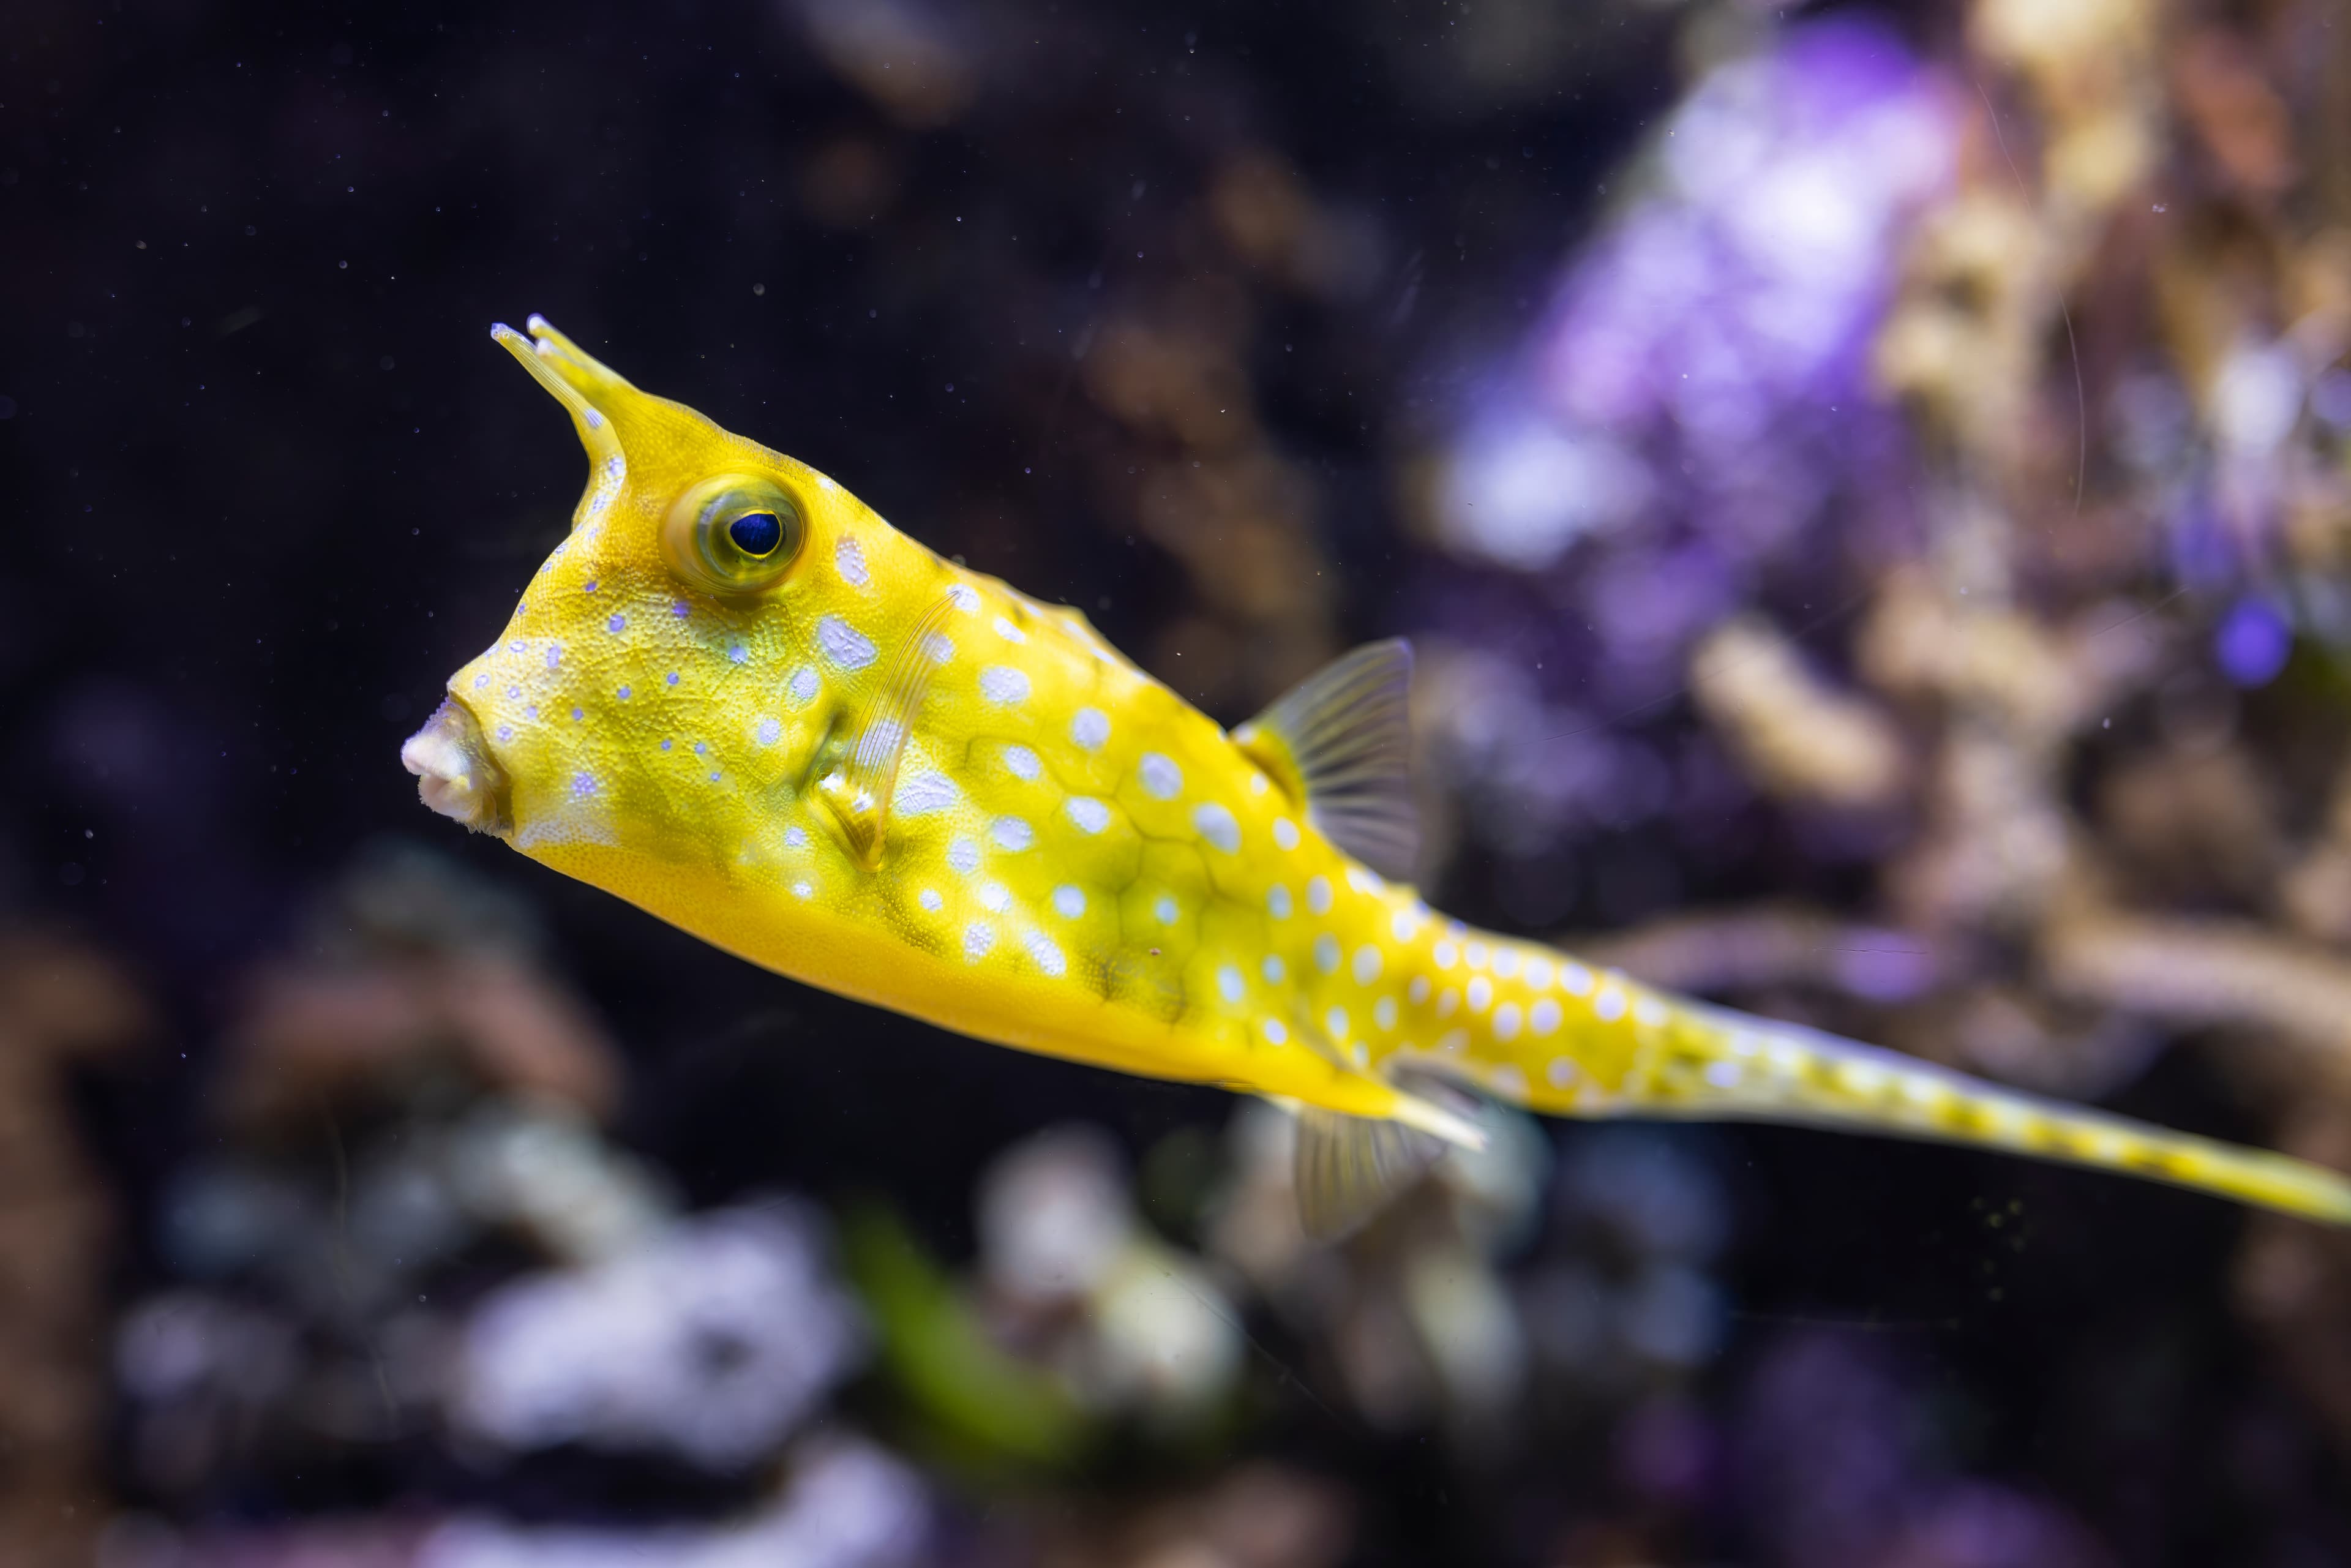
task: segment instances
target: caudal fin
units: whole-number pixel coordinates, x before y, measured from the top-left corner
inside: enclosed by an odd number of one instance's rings
[[[2005,1089],[1921,1061],[1804,1029],[1723,1009],[1678,1003],[1616,1102],[1623,1113],[1809,1123],[1864,1132],[1945,1141],[2100,1168],[2195,1189],[2333,1224],[2351,1225],[2351,1180],[2334,1171],[2282,1155],[2233,1145]]]

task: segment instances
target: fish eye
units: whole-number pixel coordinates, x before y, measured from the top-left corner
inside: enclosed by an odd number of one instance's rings
[[[797,556],[807,531],[802,512],[789,493],[771,480],[749,476],[721,476],[700,483],[682,495],[668,511],[663,532],[663,553],[674,572],[716,595],[737,596],[762,591],[779,580]]]
[[[779,517],[772,512],[748,512],[737,517],[727,527],[728,538],[747,556],[758,559],[764,559],[774,553],[781,542],[784,531]]]

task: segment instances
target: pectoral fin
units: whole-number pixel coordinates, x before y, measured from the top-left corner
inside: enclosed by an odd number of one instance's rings
[[[1344,655],[1301,684],[1233,734],[1234,741],[1304,804],[1310,820],[1338,846],[1382,875],[1409,880],[1419,846],[1417,820],[1409,783],[1410,740],[1407,710],[1412,659],[1409,643],[1398,639],[1368,644]]]
[[[814,786],[855,859],[869,871],[879,867],[885,846],[889,808],[913,723],[939,666],[938,629],[956,602],[949,595],[935,604],[897,648],[879,688],[868,702],[855,727]]]

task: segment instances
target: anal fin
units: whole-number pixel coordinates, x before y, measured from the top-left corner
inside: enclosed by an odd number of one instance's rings
[[[950,594],[933,606],[897,648],[881,685],[868,703],[841,752],[813,785],[855,859],[869,871],[880,865],[885,845],[889,808],[913,723],[941,661],[935,645],[937,630],[956,601]]]
[[[1311,1239],[1332,1241],[1354,1231],[1411,1186],[1450,1148],[1484,1149],[1488,1135],[1476,1118],[1476,1108],[1459,1092],[1439,1082],[1416,1080],[1408,1085],[1392,1084],[1395,1104],[1387,1117],[1356,1116],[1310,1104],[1293,1106],[1298,1120],[1292,1179],[1303,1230]]]
[[[1358,1117],[1308,1105],[1298,1111],[1293,1179],[1303,1232],[1312,1240],[1335,1240],[1353,1232],[1417,1180],[1445,1151],[1446,1144],[1433,1135],[1392,1120]]]

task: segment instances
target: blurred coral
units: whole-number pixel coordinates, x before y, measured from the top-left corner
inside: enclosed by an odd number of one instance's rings
[[[1350,1501],[1339,1488],[1278,1463],[1245,1462],[1188,1494],[1155,1499],[1129,1511],[1071,1511],[1069,1516],[1048,1520],[1039,1528],[1034,1560],[1039,1568],[1332,1568],[1346,1558],[1356,1533]]]
[[[820,1223],[800,1205],[774,1204],[712,1212],[676,1222],[596,1265],[509,1281],[473,1308],[455,1354],[448,1395],[453,1417],[465,1431],[504,1449],[536,1449],[573,1442],[603,1448],[671,1450],[705,1469],[737,1471],[770,1454],[857,1361],[862,1337],[854,1308],[824,1274]]]
[[[224,1089],[223,1112],[237,1125],[256,1129],[308,1124],[324,1105],[390,1093],[445,1066],[461,1070],[486,1087],[602,1117],[617,1100],[619,1066],[612,1044],[576,1000],[550,982],[532,960],[531,942],[515,913],[486,889],[459,877],[439,858],[411,846],[383,846],[360,863],[319,921],[327,933],[305,956],[263,967],[249,988],[242,1020],[229,1031],[237,1055]]]
[[[1726,622],[1698,643],[1692,655],[1692,694],[1701,712],[1725,735],[1736,758],[1767,791],[1795,803],[1812,802],[1849,810],[1892,805],[1905,788],[1907,767],[1902,744],[1885,717],[1857,697],[1834,690],[1806,667],[1786,640],[1765,623],[1750,618]]]
[[[77,941],[16,928],[0,932],[0,1363],[8,1367],[0,1402],[0,1560],[31,1568],[85,1563],[105,1511],[99,1458],[105,1416],[103,1350],[113,1218],[107,1192],[75,1135],[67,1076],[78,1064],[125,1052],[149,1038],[156,1025],[140,991],[117,965]]]
[[[983,1178],[977,1194],[981,1278],[998,1333],[1033,1360],[1052,1367],[1077,1405],[1104,1414],[1133,1410],[1165,1427],[1196,1422],[1228,1397],[1239,1369],[1242,1347],[1238,1309],[1198,1261],[1154,1237],[1133,1207],[1122,1159],[1102,1134],[1081,1126],[1049,1130],[1003,1153]]]

